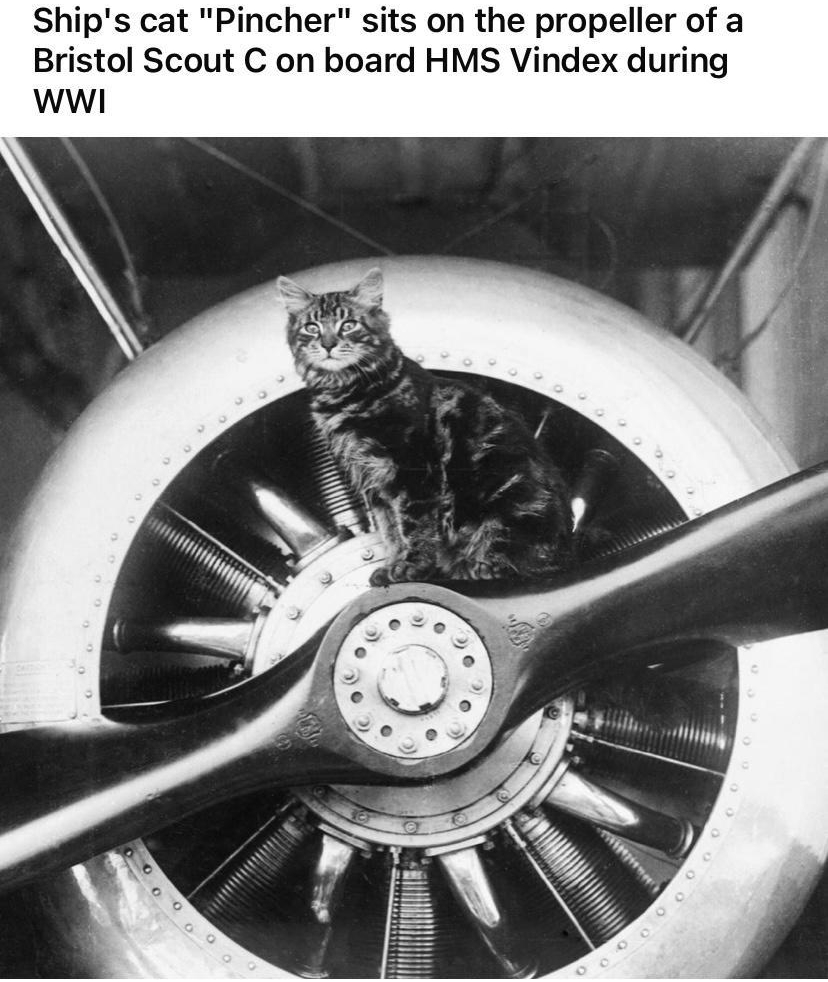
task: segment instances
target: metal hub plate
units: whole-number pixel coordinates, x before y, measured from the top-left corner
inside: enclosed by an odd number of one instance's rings
[[[492,696],[492,669],[489,655],[478,633],[458,615],[436,604],[407,601],[384,606],[355,625],[344,639],[334,664],[334,693],[338,707],[350,729],[363,743],[390,756],[424,760],[454,749],[474,733],[484,717]]]

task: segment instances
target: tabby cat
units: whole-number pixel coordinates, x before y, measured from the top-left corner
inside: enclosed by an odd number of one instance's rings
[[[372,576],[374,586],[396,581],[441,579],[536,578],[568,566],[571,560],[571,515],[564,480],[521,418],[494,398],[466,382],[438,378],[404,355],[391,337],[389,316],[382,308],[383,283],[381,270],[372,268],[353,289],[314,295],[284,276],[277,282],[288,316],[288,340],[298,372],[309,391],[312,416],[328,440],[333,456],[358,492],[365,495],[390,550],[389,563]]]

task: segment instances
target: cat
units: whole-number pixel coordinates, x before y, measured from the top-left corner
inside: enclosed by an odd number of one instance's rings
[[[438,378],[404,355],[391,337],[389,316],[383,309],[383,273],[375,267],[350,290],[313,294],[284,276],[276,282],[288,315],[287,336],[297,371],[309,392],[312,417],[327,439],[334,458],[371,507],[379,530],[391,551],[386,565],[372,574],[372,585],[431,579],[538,579],[568,567],[572,561],[572,519],[568,494],[562,475],[518,415],[469,382]]]

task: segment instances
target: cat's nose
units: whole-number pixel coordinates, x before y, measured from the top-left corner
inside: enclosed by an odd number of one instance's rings
[[[321,345],[324,349],[329,356],[331,352],[334,347],[335,347],[337,342],[336,339],[329,339],[321,338]]]

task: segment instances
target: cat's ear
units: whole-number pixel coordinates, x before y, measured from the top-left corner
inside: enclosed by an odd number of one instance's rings
[[[296,314],[300,312],[310,305],[314,298],[313,294],[307,291],[292,280],[284,276],[280,276],[277,281],[277,286],[286,309],[289,314]]]
[[[381,307],[383,299],[383,275],[381,270],[376,267],[368,271],[359,283],[352,289],[351,294],[359,303],[369,309]]]

